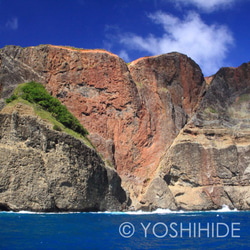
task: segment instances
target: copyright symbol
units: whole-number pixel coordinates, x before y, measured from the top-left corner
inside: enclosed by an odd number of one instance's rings
[[[133,224],[129,222],[125,222],[121,224],[119,228],[119,232],[121,236],[125,238],[129,238],[132,237],[135,232],[135,228]]]

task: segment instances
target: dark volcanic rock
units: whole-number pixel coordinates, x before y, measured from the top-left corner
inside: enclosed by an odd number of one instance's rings
[[[51,130],[51,126],[32,114],[32,109],[28,106],[21,104],[17,104],[15,108],[11,112],[5,109],[0,114],[0,208],[6,210],[56,211],[85,211],[122,210],[126,201],[126,193],[121,187],[121,181],[115,170],[107,167],[96,151],[85,145],[82,141],[64,133]]]

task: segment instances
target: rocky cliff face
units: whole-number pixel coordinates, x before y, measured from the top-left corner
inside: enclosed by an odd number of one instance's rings
[[[191,120],[181,131],[168,151],[160,164],[156,178],[162,177],[169,189],[165,194],[166,196],[173,195],[173,203],[176,207],[189,210],[212,209],[220,208],[224,203],[232,208],[243,209],[249,209],[250,201],[249,175],[250,153],[250,115],[249,111],[250,105],[250,63],[241,65],[239,68],[222,68],[215,76],[209,87],[207,92],[203,99],[197,112]],[[153,206],[157,206],[156,201]]]
[[[6,97],[17,84],[33,80],[40,82],[70,110],[90,132],[89,137],[98,150],[117,170],[122,179],[122,185],[130,193],[133,208],[153,209],[158,207],[176,209],[203,209],[218,208],[224,203],[236,208],[248,208],[248,186],[243,186],[242,177],[247,184],[248,144],[248,106],[249,64],[244,64],[239,69],[222,68],[213,78],[206,79],[210,86],[206,84],[199,66],[187,56],[177,53],[172,53],[159,56],[138,59],[127,66],[119,57],[106,51],[96,50],[81,50],[46,45],[22,49],[18,47],[9,46],[1,50],[0,55],[1,64],[0,73],[0,83],[2,87],[2,98]],[[241,192],[242,203],[237,200],[238,187]],[[237,134],[238,141],[233,137]],[[195,197],[194,201],[189,197]]]
[[[33,109],[29,106],[19,103],[12,109],[6,107],[0,114],[0,210],[20,210],[43,211],[88,211],[111,210],[119,210],[124,209],[123,204],[126,200],[126,193],[121,187],[121,181],[115,170],[107,167],[95,150],[88,147],[81,141],[65,133],[55,131],[49,127],[52,125],[46,123],[34,114]]]
[[[9,94],[12,88],[21,82],[33,80],[43,83],[52,94],[61,100],[89,131],[91,140],[98,150],[108,161],[114,165],[123,181],[123,185],[130,193],[135,205],[152,177],[161,157],[177,135],[189,117],[193,114],[203,92],[205,84],[200,68],[190,59],[183,55],[176,53],[155,57],[142,59],[132,63],[128,68],[124,61],[109,52],[95,50],[89,51],[51,46],[45,46],[33,47],[24,49],[10,46],[2,49],[1,54],[2,68],[0,81],[4,89],[3,97]]]

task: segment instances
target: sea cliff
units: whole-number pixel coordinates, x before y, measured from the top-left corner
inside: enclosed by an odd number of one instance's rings
[[[9,45],[0,51],[0,71],[1,107],[4,108],[4,101],[20,83],[34,81],[42,83],[50,94],[56,97],[73,113],[89,132],[89,138],[97,150],[109,164],[114,167],[121,178],[123,187],[131,197],[130,209],[140,209],[149,210],[160,208],[195,210],[204,210],[220,208],[224,204],[236,209],[249,209],[249,180],[250,176],[248,172],[250,143],[249,138],[249,112],[250,98],[249,63],[236,68],[223,68],[206,81],[199,66],[187,56],[179,53],[171,53],[158,56],[141,58],[128,65],[116,55],[102,50],[86,50],[48,45],[24,48]],[[111,192],[118,192],[114,199],[118,199],[120,209],[126,198],[119,185],[113,185],[121,191],[115,189]],[[99,202],[98,205],[89,206],[89,210],[107,209],[113,206]],[[81,149],[76,158],[87,157],[91,160],[90,154]],[[1,164],[1,178],[7,175],[6,163]],[[1,114],[2,119],[12,120],[13,113]],[[100,200],[107,200],[105,194],[109,193],[105,187]],[[2,148],[11,143],[10,139],[2,142]],[[68,200],[69,206],[68,210],[74,209],[72,203]],[[98,171],[93,167],[93,176],[98,175]],[[101,186],[109,186],[107,178]],[[58,139],[65,141],[58,133]],[[74,167],[81,170],[81,164]],[[72,189],[71,191],[78,197],[77,192]],[[19,175],[18,170],[12,176]],[[64,149],[68,154],[71,149]],[[71,167],[71,160],[66,164]],[[15,170],[15,165],[8,163]],[[76,176],[68,176],[70,180]],[[59,193],[64,191],[58,187]],[[14,150],[19,151],[20,145]],[[1,121],[1,131],[4,125]],[[85,180],[84,174],[79,174]],[[95,190],[92,196],[96,196]]]
[[[0,173],[0,208],[3,210],[60,211],[92,211],[119,210],[123,209],[122,205],[126,200],[126,192],[120,187],[121,181],[115,170],[107,166],[94,149],[86,145],[83,140],[77,139],[66,133],[53,130],[52,126],[37,116],[29,105],[18,103],[11,107],[4,108],[0,114],[0,164],[1,168]]]

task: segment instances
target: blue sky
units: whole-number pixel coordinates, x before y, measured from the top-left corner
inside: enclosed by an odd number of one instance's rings
[[[199,64],[205,76],[211,75],[217,72],[220,67],[227,66],[237,67],[244,62],[250,61],[250,33],[249,29],[250,23],[250,0],[104,0],[0,0],[0,49],[6,45],[34,46],[42,44],[65,45],[89,49],[104,48],[118,55],[127,62],[132,61],[140,57],[161,54],[176,51],[186,54]]]

